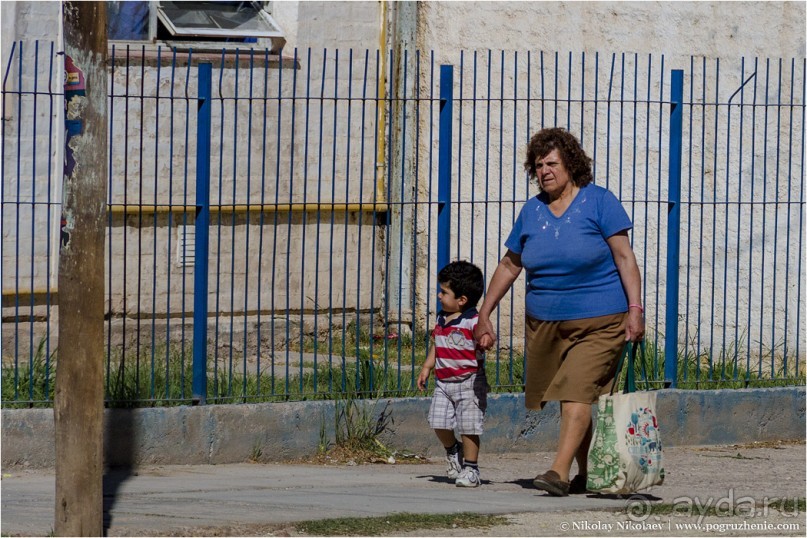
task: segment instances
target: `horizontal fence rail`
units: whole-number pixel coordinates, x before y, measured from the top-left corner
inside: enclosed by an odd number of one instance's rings
[[[664,55],[465,51],[437,59],[434,53],[325,50],[287,50],[282,57],[263,50],[223,51],[220,58],[199,60],[192,52],[115,46],[109,59],[109,177],[106,249],[106,398],[109,405],[255,402],[357,395],[365,397],[413,395],[438,308],[436,273],[446,260],[466,259],[480,266],[489,281],[520,207],[538,192],[523,172],[524,149],[531,135],[543,127],[562,126],[577,135],[593,161],[595,181],[619,197],[634,224],[631,237],[643,277],[649,377],[657,386],[748,386],[769,383],[804,384],[803,260],[805,60],[741,59],[734,61],[691,58],[682,75],[682,94],[675,98]],[[53,397],[53,375],[58,363],[58,296],[56,270],[60,240],[63,109],[63,58],[50,43],[17,42],[4,62],[2,145],[2,405],[49,405]],[[520,278],[494,314],[500,340],[486,360],[490,382],[500,392],[524,389],[524,281]],[[681,145],[680,186],[670,187],[671,154],[676,138]],[[680,133],[670,123],[678,105]],[[202,74],[210,72],[209,92]]]

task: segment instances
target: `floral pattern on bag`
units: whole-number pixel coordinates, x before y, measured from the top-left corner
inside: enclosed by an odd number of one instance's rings
[[[662,448],[657,420],[653,411],[656,401],[656,393],[647,391],[624,394],[602,395],[598,402],[598,411],[594,433],[588,456],[587,489],[592,492],[627,494],[642,490],[663,483],[665,473],[663,466]]]
[[[656,416],[649,407],[640,407],[632,413],[625,432],[625,442],[630,453],[644,474],[657,470],[660,464],[661,442],[658,435],[658,426]]]
[[[598,491],[612,487],[617,481],[620,462],[619,454],[617,450],[617,437],[613,414],[613,401],[609,399],[600,399],[594,436],[588,456],[587,489],[591,491]]]

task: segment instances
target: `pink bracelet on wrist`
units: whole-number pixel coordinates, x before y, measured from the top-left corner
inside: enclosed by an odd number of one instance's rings
[[[628,304],[629,308],[638,308],[643,314],[644,312],[644,308],[639,304]]]

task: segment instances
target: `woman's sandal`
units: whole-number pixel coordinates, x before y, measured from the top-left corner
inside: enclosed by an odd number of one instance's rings
[[[570,484],[569,482],[560,481],[560,476],[554,471],[549,470],[543,474],[537,475],[533,481],[534,486],[547,492],[553,496],[569,496]]]

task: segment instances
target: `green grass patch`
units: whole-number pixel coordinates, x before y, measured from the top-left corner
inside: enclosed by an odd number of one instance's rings
[[[510,522],[503,516],[482,515],[473,513],[463,513],[442,515],[401,513],[381,517],[359,518],[340,518],[303,522],[294,525],[296,529],[307,534],[319,536],[374,536],[397,535],[403,533],[421,530],[450,529],[457,528],[488,528],[498,525],[506,525]]]
[[[0,376],[2,384],[2,401],[7,402],[21,402],[2,405],[5,408],[51,407],[53,405],[47,402],[52,396],[54,390],[56,355],[55,351],[51,352],[50,357],[46,357],[45,346],[47,340],[41,339],[33,356],[28,361],[16,366],[4,362]]]
[[[804,386],[807,382],[807,372],[801,364],[797,372],[795,368],[796,362],[792,356],[790,364],[780,358],[772,359],[773,351],[761,361],[768,367],[760,367],[760,360],[756,361],[756,368],[743,356],[742,349],[733,348],[720,351],[714,355],[710,355],[703,349],[699,354],[688,349],[677,353],[677,389],[702,390],[735,389],[744,388],[769,388],[799,385]],[[641,361],[637,360],[634,369],[637,386],[640,390],[647,388],[661,388],[665,386],[665,366],[666,360],[663,348],[657,344],[658,339],[647,336],[640,355],[646,368],[642,370]],[[643,381],[648,379],[648,385]]]
[[[245,369],[244,357],[233,354],[232,359],[212,356],[208,359],[207,402],[224,404],[314,400],[399,398],[431,395],[434,379],[430,380],[430,389],[417,391],[416,378],[426,357],[429,332],[423,331],[395,336],[372,334],[367,329],[351,324],[345,328],[323,333],[318,339],[309,334],[291,342],[287,350],[276,351],[275,363],[268,356],[261,359],[260,372],[254,364]],[[104,381],[106,405],[110,407],[146,407],[187,405],[192,403],[192,346],[175,343],[157,342],[137,349],[113,349],[104,359],[107,374]],[[678,358],[677,389],[721,389],[805,386],[805,369],[792,358],[789,362],[778,356],[765,358],[767,368],[750,365],[738,348],[711,357],[702,352],[681,351]],[[52,407],[58,353],[54,348],[46,358],[45,342],[41,340],[32,359],[16,364],[5,361],[2,370],[2,399],[4,408]],[[492,393],[522,393],[524,388],[525,357],[520,350],[499,348],[487,352],[485,368]],[[656,338],[648,337],[643,351],[645,371],[635,364],[638,388],[664,388],[665,355]]]

